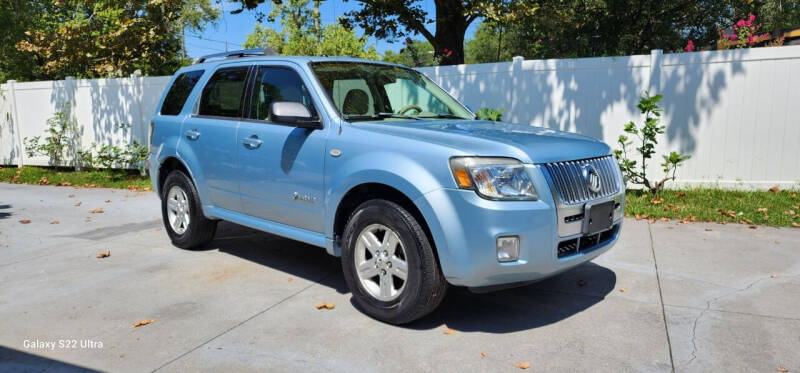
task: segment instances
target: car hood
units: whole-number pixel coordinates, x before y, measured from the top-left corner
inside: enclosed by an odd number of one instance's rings
[[[601,141],[591,137],[539,127],[498,122],[471,120],[444,120],[435,120],[355,122],[353,127],[372,132],[379,132],[426,142],[430,142],[457,149],[466,155],[487,156],[503,156],[516,158],[526,163],[540,163],[591,158],[610,154],[610,147]]]

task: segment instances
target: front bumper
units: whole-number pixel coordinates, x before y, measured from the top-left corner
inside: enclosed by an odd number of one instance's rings
[[[538,173],[533,180],[541,198],[536,201],[492,201],[481,198],[473,190],[439,189],[420,197],[416,204],[435,216],[436,223],[430,224],[441,266],[447,281],[454,285],[472,287],[488,287],[534,281],[552,276],[593,259],[611,248],[618,240],[621,229],[624,206],[624,191],[597,201],[610,200],[619,201],[612,229],[596,237],[583,237],[580,229],[575,230],[574,223],[564,224],[564,213],[572,214],[575,206],[566,208],[556,203],[542,174]],[[517,235],[520,240],[519,260],[512,262],[501,262],[497,261],[496,244],[497,236]],[[564,252],[563,248],[573,241],[576,245],[576,251]],[[563,247],[559,256],[559,246]]]

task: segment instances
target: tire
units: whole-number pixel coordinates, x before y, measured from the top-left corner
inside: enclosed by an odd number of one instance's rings
[[[195,187],[190,178],[183,172],[179,170],[173,170],[168,175],[161,189],[161,206],[163,223],[168,234],[174,246],[186,249],[194,249],[202,247],[213,239],[218,221],[208,219],[203,215],[202,206]],[[176,213],[175,209],[170,210],[170,200],[180,200],[182,196],[186,203],[177,203],[184,208]],[[184,219],[175,221],[176,216],[188,217],[188,223],[179,224]],[[171,218],[174,222],[178,224],[171,223]],[[185,215],[179,212],[185,212]]]
[[[441,303],[446,291],[447,283],[439,267],[432,247],[422,227],[410,213],[398,204],[384,200],[377,199],[365,202],[358,207],[348,220],[343,236],[342,264],[345,280],[354,297],[355,301],[366,314],[376,319],[392,324],[405,324],[423,317],[432,311]],[[391,236],[390,230],[399,242],[388,256],[384,252],[393,245],[386,239]],[[402,267],[406,268],[405,281],[398,275],[402,273]],[[386,274],[391,274],[390,280],[384,281]],[[362,236],[368,231],[374,236]],[[366,243],[377,238],[371,246]],[[361,275],[357,268],[361,266]],[[380,250],[373,250],[378,245]]]

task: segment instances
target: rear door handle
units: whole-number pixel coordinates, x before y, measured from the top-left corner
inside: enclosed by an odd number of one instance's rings
[[[193,130],[187,130],[185,134],[188,139],[193,140],[197,140],[200,136],[200,132],[199,132],[195,129],[191,129]]]
[[[255,149],[259,148],[262,144],[262,142],[258,137],[257,135],[252,135],[251,137],[243,139],[243,145],[249,149]]]

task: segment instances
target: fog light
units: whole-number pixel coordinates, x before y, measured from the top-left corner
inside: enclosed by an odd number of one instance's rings
[[[504,236],[502,237],[498,237],[496,241],[497,256],[498,262],[507,262],[514,261],[518,260],[519,252],[519,236]]]

